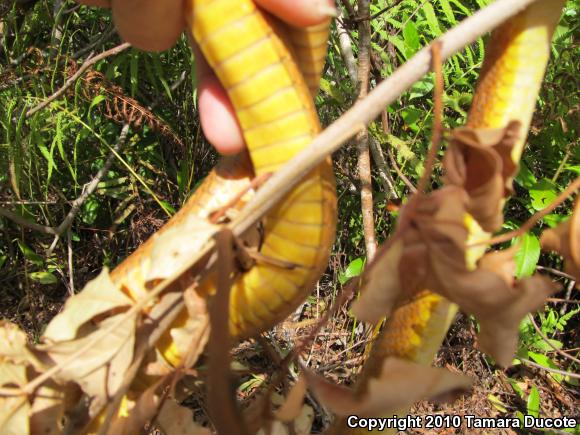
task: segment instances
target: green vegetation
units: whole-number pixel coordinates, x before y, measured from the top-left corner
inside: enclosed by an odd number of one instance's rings
[[[196,108],[196,81],[193,56],[184,37],[170,50],[156,55],[129,48],[95,63],[60,96],[38,111],[38,105],[60,89],[91,55],[99,54],[120,44],[108,11],[76,5],[72,1],[54,2],[50,0],[9,1],[0,6],[0,207],[12,214],[0,214],[0,317],[20,324],[34,339],[70,293],[78,290],[104,266],[114,267],[175,213],[217,161],[216,154],[203,137]],[[531,275],[538,265],[565,288],[542,312],[522,322],[518,367],[490,382],[491,362],[479,353],[477,365],[455,348],[472,345],[475,322],[465,316],[450,333],[438,360],[477,374],[483,380],[479,387],[486,404],[475,412],[539,415],[568,415],[577,396],[578,379],[565,374],[578,372],[578,365],[554,349],[578,356],[579,294],[562,270],[561,257],[540,252],[539,236],[542,228],[554,227],[572,212],[569,200],[521,238],[517,269],[518,277]],[[580,172],[578,74],[580,59],[577,43],[579,0],[569,0],[554,39],[553,52],[512,199],[506,205],[506,230],[517,228],[535,212],[547,206]],[[397,218],[396,205],[409,194],[409,187],[394,168],[389,153],[410,184],[416,184],[422,172],[433,121],[432,77],[425,77],[388,109],[388,131],[379,120],[369,126],[372,138],[382,149],[387,166],[387,182],[373,169],[376,229],[382,242],[393,229]],[[376,1],[372,4],[372,86],[388,75],[420,49],[489,0]],[[365,260],[355,149],[348,143],[334,156],[339,200],[338,234],[331,261],[316,298],[309,298],[309,312],[316,313],[336,295],[338,287],[363,271]],[[444,67],[445,129],[463,125],[485,53],[482,39],[448,61]],[[357,97],[340,52],[338,37],[334,25],[321,93],[316,101],[323,124],[331,124]],[[350,333],[339,345],[326,343],[328,353],[361,353],[360,334],[351,317],[340,312],[334,321]],[[71,221],[54,234],[99,171],[105,172]],[[356,42],[356,24],[347,18],[344,23]],[[544,372],[541,367],[565,372]],[[541,368],[525,365],[530,360]]]

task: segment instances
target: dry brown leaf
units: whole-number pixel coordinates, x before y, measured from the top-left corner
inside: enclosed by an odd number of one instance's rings
[[[0,396],[0,427],[2,433],[24,435],[30,433],[29,415],[30,411],[30,404],[26,395],[17,395],[13,396]],[[23,387],[27,382],[26,369],[24,365],[18,365],[6,362],[0,361],[0,387],[4,387],[14,388]]]
[[[517,166],[511,156],[511,151],[521,132],[521,124],[517,121],[512,121],[505,128],[497,129],[474,129],[465,127],[454,130],[450,145],[445,155],[444,162],[446,184],[462,187],[466,190],[470,199],[466,210],[476,219],[485,231],[494,231],[500,228],[503,222],[503,197],[512,190],[511,183],[517,171]]]
[[[465,265],[466,261],[465,244],[468,235],[465,209],[467,197],[462,189],[453,186],[449,186],[426,195],[412,198],[406,206],[401,210],[400,223],[387,248],[380,249],[372,264],[368,267],[363,278],[363,289],[360,299],[353,304],[353,312],[359,319],[374,323],[390,313],[397,303],[411,298],[418,292],[431,287],[433,278],[428,251],[430,246],[435,244],[445,251],[445,255],[453,261]]]
[[[130,306],[133,302],[128,296],[124,294],[118,286],[112,282],[107,268],[103,268],[98,277],[90,281],[81,292],[69,298],[66,302],[64,308],[49,324],[43,336],[45,340],[56,342],[71,340],[75,338],[79,328],[97,316],[109,312],[113,310]]]
[[[491,258],[484,257],[475,271],[469,271],[445,257],[445,252],[434,246],[430,250],[430,258],[434,273],[432,289],[456,303],[466,312],[475,316],[481,325],[479,340],[480,347],[494,358],[499,365],[506,366],[510,364],[517,346],[519,323],[528,312],[537,310],[545,304],[545,299],[558,288],[549,280],[543,277],[536,276],[516,282],[509,272],[513,268],[511,264],[515,249],[508,252],[488,254]]]
[[[543,249],[555,251],[564,257],[565,261],[565,271],[576,278],[576,286],[580,286],[580,200],[577,200],[575,206],[572,216],[565,222],[559,224],[556,228],[544,231],[541,237],[541,242]]]
[[[388,358],[384,360],[380,376],[369,380],[366,391],[360,395],[348,388],[334,384],[321,377],[305,370],[307,382],[321,402],[339,416],[357,415],[362,416],[372,416],[391,415],[401,409],[406,409],[419,400],[444,397],[448,398],[467,391],[472,384],[472,380],[467,376],[454,374],[444,369],[427,367],[397,358]]]
[[[129,412],[127,417],[117,415],[115,416],[107,433],[111,435],[122,434],[132,434],[141,433],[146,423],[150,421],[156,414],[161,400],[157,394],[159,387],[165,380],[161,379],[148,388],[144,392],[140,393],[136,401],[129,401],[127,407]]]
[[[211,435],[211,431],[209,429],[202,427],[194,422],[192,410],[179,405],[169,398],[165,402],[156,419],[156,423],[165,434],[178,435]]]
[[[173,344],[180,360],[183,361],[185,368],[192,367],[197,361],[204,349],[209,337],[209,316],[207,308],[207,299],[202,297],[193,289],[189,287],[184,294],[184,300],[187,310],[188,318],[185,324],[181,327],[171,329],[170,334],[173,340]],[[187,357],[187,361],[183,360]]]
[[[118,322],[123,314],[119,314],[103,320],[99,325],[86,325],[79,330],[78,337],[74,340],[63,341],[37,346],[53,361],[60,366],[61,370],[55,375],[55,379],[62,382],[72,381],[78,383],[88,396],[105,399],[113,396],[122,383],[126,370],[132,361],[134,349],[135,337],[136,316],[129,316],[105,336],[96,340],[103,330]],[[80,349],[86,347],[86,351],[76,355]]]
[[[380,250],[372,264],[365,273],[365,283],[359,299],[354,302],[351,309],[353,314],[360,320],[371,323],[375,323],[391,312],[398,297],[400,292],[400,288],[399,275],[397,266],[401,257],[403,250],[403,240],[397,240],[387,249]]]
[[[282,405],[274,414],[275,419],[287,423],[291,422],[299,416],[302,410],[307,387],[306,381],[304,377],[300,377],[288,394],[286,399]]]
[[[44,366],[28,344],[26,335],[16,324],[3,320],[0,323],[0,360],[20,364],[30,364],[38,370],[42,370]]]
[[[461,188],[454,186],[447,187],[410,201],[401,213],[401,222],[387,251],[378,255],[365,276],[368,286],[353,309],[358,318],[368,321],[375,321],[391,312],[394,306],[412,297],[424,289],[428,289],[445,297],[456,303],[467,313],[475,315],[481,324],[480,345],[502,365],[509,365],[517,343],[519,322],[525,314],[541,307],[546,297],[556,290],[550,281],[540,277],[529,278],[516,283],[513,274],[515,266],[513,260],[515,248],[508,251],[488,254],[475,266],[465,245],[471,230],[476,227],[466,210],[470,200]]]
[[[32,434],[55,435],[62,433],[61,421],[64,415],[64,407],[65,393],[61,387],[52,382],[47,382],[35,391],[35,395],[30,414],[30,426]]]

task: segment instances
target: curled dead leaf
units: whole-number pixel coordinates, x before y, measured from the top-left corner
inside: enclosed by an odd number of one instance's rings
[[[15,389],[15,394],[12,396],[0,396],[0,423],[3,433],[16,434],[26,434],[30,433],[30,428],[29,415],[31,406],[26,395],[18,394],[16,389],[26,385],[27,381],[26,369],[24,365],[19,365],[6,362],[0,361],[0,387],[7,387]]]
[[[185,407],[181,406],[171,399],[166,399],[156,419],[156,425],[158,425],[165,434],[178,435],[210,435],[213,433],[208,429],[203,427],[194,422],[192,410]]]
[[[455,129],[443,162],[445,170],[445,184],[463,187],[470,198],[466,209],[479,223],[485,231],[494,231],[500,228],[503,222],[503,198],[507,193],[512,191],[512,180],[517,171],[517,166],[511,155],[512,150],[521,135],[521,123],[517,121],[512,121],[505,128],[495,129],[475,129],[466,127]]]
[[[355,302],[352,309],[357,318],[369,322],[374,322],[391,313],[395,305],[411,298],[419,292],[432,287],[434,277],[429,252],[431,246],[437,245],[450,260],[465,267],[466,259],[465,244],[468,234],[466,223],[466,208],[467,197],[462,189],[454,186],[449,186],[426,195],[414,197],[401,210],[400,223],[389,244],[379,250],[373,262],[367,269],[363,278],[363,288],[359,300]]]
[[[57,342],[74,339],[79,329],[88,322],[97,316],[122,308],[130,307],[134,303],[111,279],[107,268],[105,267],[97,277],[89,282],[80,293],[72,296],[67,300],[63,309],[58,315],[54,317],[47,327],[43,336],[46,341]]]
[[[0,323],[0,361],[4,361],[19,364],[30,365],[34,366],[37,370],[42,371],[45,367],[36,354],[34,350],[28,343],[26,333],[20,329],[18,325],[8,321],[2,320]]]
[[[506,366],[510,364],[517,346],[519,323],[528,312],[536,310],[543,306],[546,298],[558,288],[548,279],[539,275],[517,281],[513,277],[515,248],[497,253],[488,254],[482,258],[476,270],[470,271],[445,257],[446,253],[433,246],[430,252],[430,259],[434,271],[433,290],[456,303],[466,312],[474,315],[480,324],[479,344],[482,349],[493,357],[499,365]]]
[[[371,323],[375,323],[392,311],[400,292],[400,287],[399,276],[397,268],[403,251],[403,240],[396,240],[389,248],[380,250],[372,264],[365,273],[365,283],[359,299],[354,302],[352,306],[352,312],[360,320]]]
[[[334,384],[311,372],[305,371],[306,380],[314,393],[323,404],[339,416],[357,415],[362,416],[375,416],[391,415],[401,409],[406,409],[419,400],[437,398],[451,399],[465,392],[471,387],[472,381],[469,377],[452,373],[444,369],[428,367],[393,357],[384,360],[379,376],[369,380],[366,390],[360,394],[346,387]]]
[[[300,377],[288,394],[286,399],[282,405],[274,414],[275,419],[287,423],[291,422],[299,416],[304,404],[304,400],[307,387],[306,381],[304,377]]]
[[[426,289],[445,297],[460,306],[462,310],[475,316],[481,325],[480,344],[483,349],[491,354],[501,366],[510,363],[517,344],[519,322],[524,315],[541,307],[546,297],[555,292],[555,286],[547,279],[540,277],[529,278],[516,282],[514,278],[515,265],[513,258],[516,248],[505,251],[487,254],[476,265],[466,245],[472,231],[482,232],[466,212],[471,200],[461,187],[447,186],[443,188],[410,201],[401,212],[401,222],[387,250],[379,253],[365,276],[367,285],[353,309],[356,316],[365,321],[375,321],[390,313],[396,304],[400,304]]]
[[[85,393],[92,397],[104,400],[113,396],[122,383],[126,371],[132,361],[135,341],[136,315],[128,316],[122,313],[105,319],[98,325],[86,325],[79,330],[74,340],[58,341],[38,346],[39,350],[46,354],[51,361],[59,366],[60,369],[53,378],[60,382],[72,381],[78,383]]]
[[[541,242],[543,249],[555,251],[561,254],[565,260],[565,271],[576,278],[576,286],[580,286],[580,200],[577,199],[572,216],[567,221],[560,224],[555,228],[542,232]]]

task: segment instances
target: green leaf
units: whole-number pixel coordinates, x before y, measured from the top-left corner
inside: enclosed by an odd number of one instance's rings
[[[524,392],[522,388],[520,387],[519,383],[515,379],[509,378],[508,379],[508,380],[510,383],[515,392],[522,398],[524,397]]]
[[[551,181],[547,179],[543,179],[536,183],[529,189],[529,193],[532,199],[532,207],[537,211],[544,209],[554,201],[558,195],[557,190],[557,186]]]
[[[563,344],[560,341],[552,339],[548,339],[549,343],[548,343],[542,338],[541,338],[532,343],[533,344],[529,345],[537,350],[546,352],[551,351],[553,351],[553,348],[561,349]],[[549,345],[551,344],[552,346]]]
[[[403,30],[403,36],[407,50],[406,51],[407,57],[412,56],[418,50],[420,46],[419,35],[417,29],[415,25],[412,21],[409,21]]]
[[[161,200],[159,201],[163,208],[169,213],[173,215],[176,211],[174,207],[166,201]]]
[[[399,37],[395,35],[390,35],[388,38],[389,42],[391,42],[398,50],[403,56],[406,60],[409,57],[407,52],[406,45],[405,41]]]
[[[561,215],[552,213],[543,217],[542,221],[550,227],[550,228],[554,228],[561,223],[566,220],[567,220],[568,216]]]
[[[525,427],[524,422],[525,420],[524,415],[520,410],[516,411],[516,415],[520,422],[520,425],[523,427]]]
[[[36,265],[40,266],[44,264],[44,258],[39,255],[32,249],[23,242],[17,239],[17,243],[22,253],[27,260]]]
[[[363,257],[359,257],[349,263],[349,264],[345,270],[339,274],[338,279],[342,286],[351,279],[360,275],[364,268],[365,260]]]
[[[541,248],[539,239],[533,233],[525,233],[524,235],[515,239],[514,244],[520,243],[520,248],[516,253],[514,257],[516,264],[516,277],[519,279],[533,275],[535,271],[538,260],[539,260]]]
[[[535,384],[532,388],[527,400],[527,414],[535,417],[539,417],[540,403],[540,397],[539,392]]]
[[[405,123],[408,127],[413,127],[416,123],[420,118],[423,113],[424,112],[412,106],[407,106],[402,112],[402,116]]]
[[[334,99],[338,103],[341,105],[345,103],[345,97],[338,86],[332,84],[326,78],[321,78],[320,83],[320,89]]]
[[[520,164],[519,172],[515,178],[515,181],[524,188],[529,189],[533,187],[537,183],[537,179],[533,173],[526,164],[522,161]]]
[[[89,107],[89,113],[90,113],[92,109],[103,101],[107,100],[105,99],[107,98],[103,95],[99,94],[100,95],[95,96],[91,102],[90,106]]]
[[[492,394],[487,394],[487,398],[490,404],[495,408],[502,413],[507,413],[508,411],[501,399],[496,396]]]
[[[428,2],[423,5],[423,11],[425,15],[427,23],[434,37],[438,37],[442,33],[435,12],[431,3]]]
[[[34,272],[29,274],[29,277],[33,280],[42,284],[55,284],[59,281],[58,280],[52,273],[44,271],[40,271],[42,272]]]
[[[0,255],[0,269],[2,268],[6,261],[8,257],[6,256],[8,255]]]
[[[529,358],[538,364],[546,368],[559,369],[559,367],[548,357],[546,355],[530,351],[528,353]],[[563,377],[562,375],[554,372],[549,372],[550,376],[556,380],[557,382],[561,382]]]
[[[409,101],[415,98],[422,97],[430,93],[433,89],[434,85],[432,79],[428,77],[423,77],[422,79],[415,83],[409,91]]]
[[[456,20],[452,9],[450,5],[448,0],[438,0],[442,10],[450,24],[455,25],[457,21]]]

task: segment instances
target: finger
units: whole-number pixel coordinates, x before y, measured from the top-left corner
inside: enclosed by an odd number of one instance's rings
[[[182,0],[112,0],[112,8],[115,25],[121,37],[136,47],[149,51],[161,51],[170,48],[176,41],[185,27],[185,20],[183,15]]]
[[[87,6],[92,6],[108,8],[112,5],[111,4],[110,0],[77,0],[78,3],[83,4]]]
[[[321,23],[330,17],[336,16],[336,11],[333,0],[255,0],[257,4],[288,23],[293,25],[302,27],[314,25]]]
[[[236,154],[240,152],[245,148],[245,144],[240,126],[237,120],[234,109],[229,99],[225,90],[205,60],[197,46],[193,42],[192,47],[196,61],[196,72],[198,79],[198,104],[201,123],[204,134],[209,142],[213,145],[220,154],[227,155]]]

